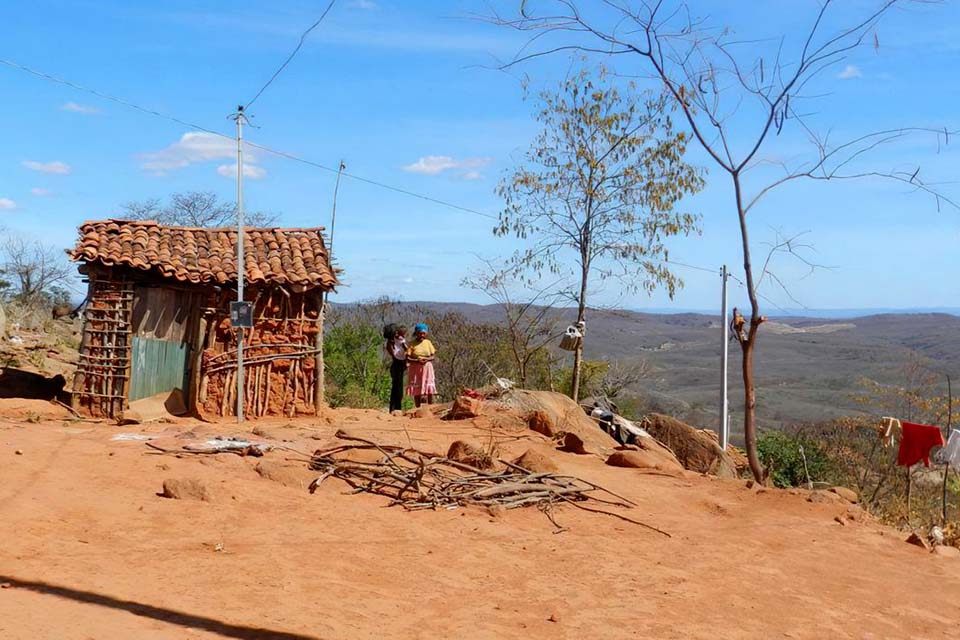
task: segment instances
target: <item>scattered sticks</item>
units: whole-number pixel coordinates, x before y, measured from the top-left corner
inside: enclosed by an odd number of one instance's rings
[[[437,454],[396,446],[380,444],[339,430],[335,436],[344,443],[313,453],[309,467],[322,473],[309,487],[312,494],[326,478],[335,477],[344,481],[357,493],[372,493],[390,498],[390,506],[399,505],[407,510],[450,509],[471,505],[507,509],[535,506],[547,516],[559,532],[563,530],[554,519],[554,506],[565,502],[590,512],[609,515],[669,537],[668,532],[615,512],[580,504],[590,502],[626,509],[637,505],[626,498],[591,482],[576,477],[550,473],[535,473],[511,463],[501,461],[506,467],[502,471],[480,469]],[[381,456],[377,462],[363,462],[337,457],[354,450],[376,450]]]

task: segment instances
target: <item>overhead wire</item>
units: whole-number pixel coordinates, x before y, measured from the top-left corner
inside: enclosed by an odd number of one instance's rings
[[[236,137],[200,125],[196,123],[163,113],[137,104],[130,101],[44,72],[10,60],[0,58],[0,64],[35,76],[50,82],[66,86],[138,111],[148,115],[169,121],[185,127],[234,141]],[[437,198],[347,172],[343,172],[343,176],[357,181],[453,209],[494,220],[498,219],[497,216]],[[246,140],[245,144],[253,148],[309,166],[333,173],[338,172],[335,168],[282,151]]]
[[[292,52],[251,100],[243,107],[246,111],[266,90],[294,58],[303,46],[307,37],[325,18],[337,0],[331,0],[327,7],[316,21],[302,33],[298,43]]]

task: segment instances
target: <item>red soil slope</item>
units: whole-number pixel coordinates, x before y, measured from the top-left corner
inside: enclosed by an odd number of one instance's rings
[[[743,482],[685,474],[679,478],[605,466],[600,456],[557,453],[547,438],[495,417],[460,422],[392,417],[371,412],[336,411],[322,422],[260,423],[257,431],[274,443],[307,453],[329,442],[338,427],[386,442],[442,451],[456,438],[499,447],[510,460],[529,448],[549,457],[564,472],[584,477],[632,498],[640,507],[624,513],[672,533],[672,539],[608,516],[559,507],[554,516],[568,531],[558,534],[537,509],[514,510],[495,517],[479,509],[408,513],[373,495],[347,495],[344,483],[328,479],[313,496],[303,487],[312,477],[293,451],[275,450],[258,460],[227,454],[179,457],[153,453],[141,442],[110,441],[120,431],[236,434],[234,425],[201,425],[187,421],[130,427],[75,422],[55,413],[36,423],[36,410],[0,404],[0,584],[0,639],[313,638],[951,638],[960,619],[960,558],[935,556],[903,542],[903,533],[842,517],[851,506],[829,502],[808,502],[805,492],[747,489]],[[158,497],[165,479],[197,479],[211,495],[210,501]]]

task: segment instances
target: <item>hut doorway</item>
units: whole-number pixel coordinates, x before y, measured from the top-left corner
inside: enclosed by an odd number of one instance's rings
[[[198,328],[198,321],[203,300],[197,292],[180,289],[138,285],[135,289],[133,313],[133,331],[130,386],[128,400],[133,401],[177,390],[183,393],[184,402],[188,401],[191,355],[190,340]]]

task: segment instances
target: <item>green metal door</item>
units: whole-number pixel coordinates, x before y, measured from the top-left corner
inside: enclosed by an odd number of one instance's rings
[[[133,401],[176,389],[181,389],[186,400],[189,375],[188,366],[189,347],[185,343],[141,337],[133,337],[132,358],[129,400]]]

